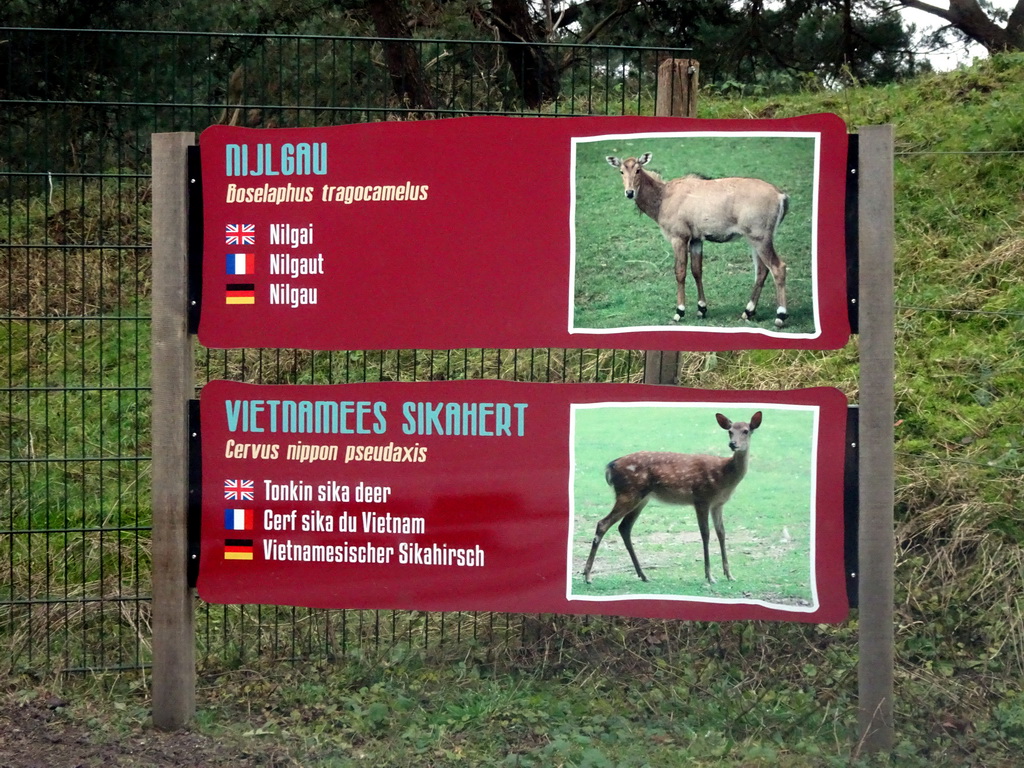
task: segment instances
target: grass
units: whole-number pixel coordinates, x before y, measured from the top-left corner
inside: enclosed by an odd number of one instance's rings
[[[488,640],[487,646],[465,645],[458,654],[398,647],[348,655],[334,663],[258,664],[201,676],[198,687],[198,712],[191,734],[160,736],[149,723],[149,680],[141,673],[37,679],[10,677],[0,697],[0,714],[53,706],[44,744],[59,744],[62,732],[72,731],[74,756],[80,764],[101,764],[90,756],[137,754],[149,743],[146,765],[181,765],[179,742],[190,745],[204,765],[306,765],[454,766],[458,765],[549,766],[783,766],[848,768],[959,766],[1012,767],[1024,743],[1024,696],[1009,686],[989,709],[977,709],[970,681],[956,681],[939,669],[921,668],[901,677],[900,734],[892,755],[859,755],[850,714],[856,707],[852,630],[832,631],[810,625],[776,626],[755,622],[725,624],[596,620],[587,632],[561,617],[535,617],[514,646]],[[955,690],[967,695],[950,708]]]

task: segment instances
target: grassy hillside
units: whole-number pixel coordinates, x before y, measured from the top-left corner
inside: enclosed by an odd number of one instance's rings
[[[897,751],[893,765],[1015,765],[1024,746],[1024,417],[1024,108],[1024,55],[1005,55],[964,70],[891,86],[740,100],[701,95],[702,117],[773,117],[835,111],[852,126],[893,122],[897,137],[897,539]],[[342,664],[323,663],[314,676],[238,655],[238,669],[201,687],[199,729],[276,764],[350,761],[354,753],[377,765],[495,764],[527,765],[849,765],[856,750],[856,619],[838,627],[748,623],[714,625],[515,616],[484,637],[460,615],[446,618],[465,641],[454,653],[430,647],[429,617],[391,618],[393,646],[368,644]],[[9,379],[35,388],[24,416],[0,421],[17,455],[80,455],[79,442],[125,456],[149,451],[146,431],[120,431],[116,414],[135,410],[146,424],[148,359],[133,339],[148,335],[146,268],[120,253],[99,276],[123,280],[105,306],[93,286],[58,264],[41,267],[27,249],[4,264],[7,302],[29,315],[105,315],[104,323],[55,322],[42,334],[17,321],[0,344]],[[4,597],[59,591],[60,574],[88,574],[110,594],[147,590],[147,553],[75,533],[81,529],[149,526],[146,465],[122,483],[120,461],[97,466],[65,461],[70,471],[25,462],[1,477],[17,529],[55,528],[60,560],[12,535],[3,544],[21,564],[7,575]],[[838,353],[751,352],[686,355],[683,383],[712,388],[781,388],[833,384],[857,400],[856,340]],[[272,359],[283,377],[326,359],[345,379],[427,377],[454,358],[424,353],[371,357],[357,352],[312,356],[305,353],[235,353],[206,357],[239,378],[258,379]],[[82,700],[60,716],[87,722],[94,738],[115,738],[146,720],[145,677],[128,689],[53,682]],[[101,607],[46,609],[52,642],[89,646],[107,627]],[[519,358],[467,353],[454,361],[472,376],[528,377]],[[15,657],[43,641],[22,631],[28,608],[5,619],[3,637]],[[125,646],[128,658],[148,643],[147,615],[121,616],[130,632],[103,641]],[[60,306],[35,305],[31,279],[40,272],[66,284]],[[73,392],[84,382],[139,386],[129,404]],[[571,377],[585,360],[538,352],[536,365]],[[36,682],[10,678],[9,702],[44,695]],[[40,206],[19,212],[29,233],[46,214]],[[425,637],[423,653],[401,651],[405,634]],[[670,280],[654,311],[666,315],[674,299]],[[146,218],[148,200],[117,209]],[[226,662],[212,658],[207,668],[219,675]],[[630,213],[631,227],[654,228]],[[203,631],[218,634],[216,615]],[[617,365],[613,354],[595,364]]]
[[[898,462],[899,571],[901,622],[916,635],[914,648],[943,648],[944,663],[974,668],[992,663],[1016,677],[1024,667],[1024,631],[1020,611],[1024,517],[1022,511],[1024,360],[1019,350],[1024,339],[1024,109],[1024,55],[994,57],[964,71],[926,77],[904,85],[881,88],[852,88],[840,93],[807,93],[794,98],[738,102],[705,100],[700,111],[706,116],[779,116],[820,110],[837,112],[853,125],[889,122],[896,126],[897,324],[896,426]],[[813,356],[799,356],[800,380],[820,380],[820,369],[832,370]],[[765,355],[740,355],[728,367],[764,360]],[[923,657],[910,653],[904,661],[923,663]],[[863,312],[870,297],[862,297]]]

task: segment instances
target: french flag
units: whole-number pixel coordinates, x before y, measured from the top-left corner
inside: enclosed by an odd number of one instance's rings
[[[254,267],[255,255],[252,253],[230,253],[226,255],[226,275],[247,275],[254,274]]]
[[[231,509],[225,509],[225,530],[253,530],[254,509],[243,509],[233,508]]]

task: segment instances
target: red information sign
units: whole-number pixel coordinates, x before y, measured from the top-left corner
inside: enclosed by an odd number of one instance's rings
[[[842,621],[847,613],[843,558],[843,470],[846,399],[838,390],[827,388],[774,392],[710,391],[628,385],[542,384],[484,381],[288,386],[252,385],[215,381],[201,395],[203,503],[199,595],[207,601],[340,608],[588,613],[710,620],[756,618],[820,622]],[[633,564],[613,519],[599,547],[593,543],[600,522],[614,513],[626,518],[653,492],[632,528]],[[710,529],[708,565],[713,584],[705,578],[705,558],[693,503],[702,506]],[[726,543],[720,548],[714,521],[720,512]]]
[[[847,136],[844,123],[832,114],[774,120],[703,120],[643,117],[545,118],[478,117],[414,122],[389,122],[306,129],[209,128],[201,136],[205,256],[199,340],[208,347],[293,347],[310,349],[596,347],[664,349],[840,348],[848,339],[844,222]]]

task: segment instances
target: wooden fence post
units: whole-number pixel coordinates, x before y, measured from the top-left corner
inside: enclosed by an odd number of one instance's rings
[[[696,117],[699,69],[699,61],[692,59],[666,59],[659,65],[657,89],[656,116]]]
[[[860,338],[859,441],[860,510],[859,515],[859,740],[861,752],[890,751],[893,745],[894,581],[894,267],[893,125],[859,127],[859,334]]]
[[[168,731],[185,727],[195,714],[195,644],[192,591],[187,584],[188,442],[188,400],[194,396],[193,343],[187,327],[187,279],[188,205],[187,148],[196,142],[193,133],[167,133],[152,136],[153,168],[152,256],[153,268],[152,351],[152,567],[153,719],[155,726]]]
[[[657,89],[656,116],[696,117],[699,68],[699,62],[691,59],[667,59],[659,65]],[[649,351],[645,353],[644,383],[653,384],[677,384],[680,358],[679,351]]]

